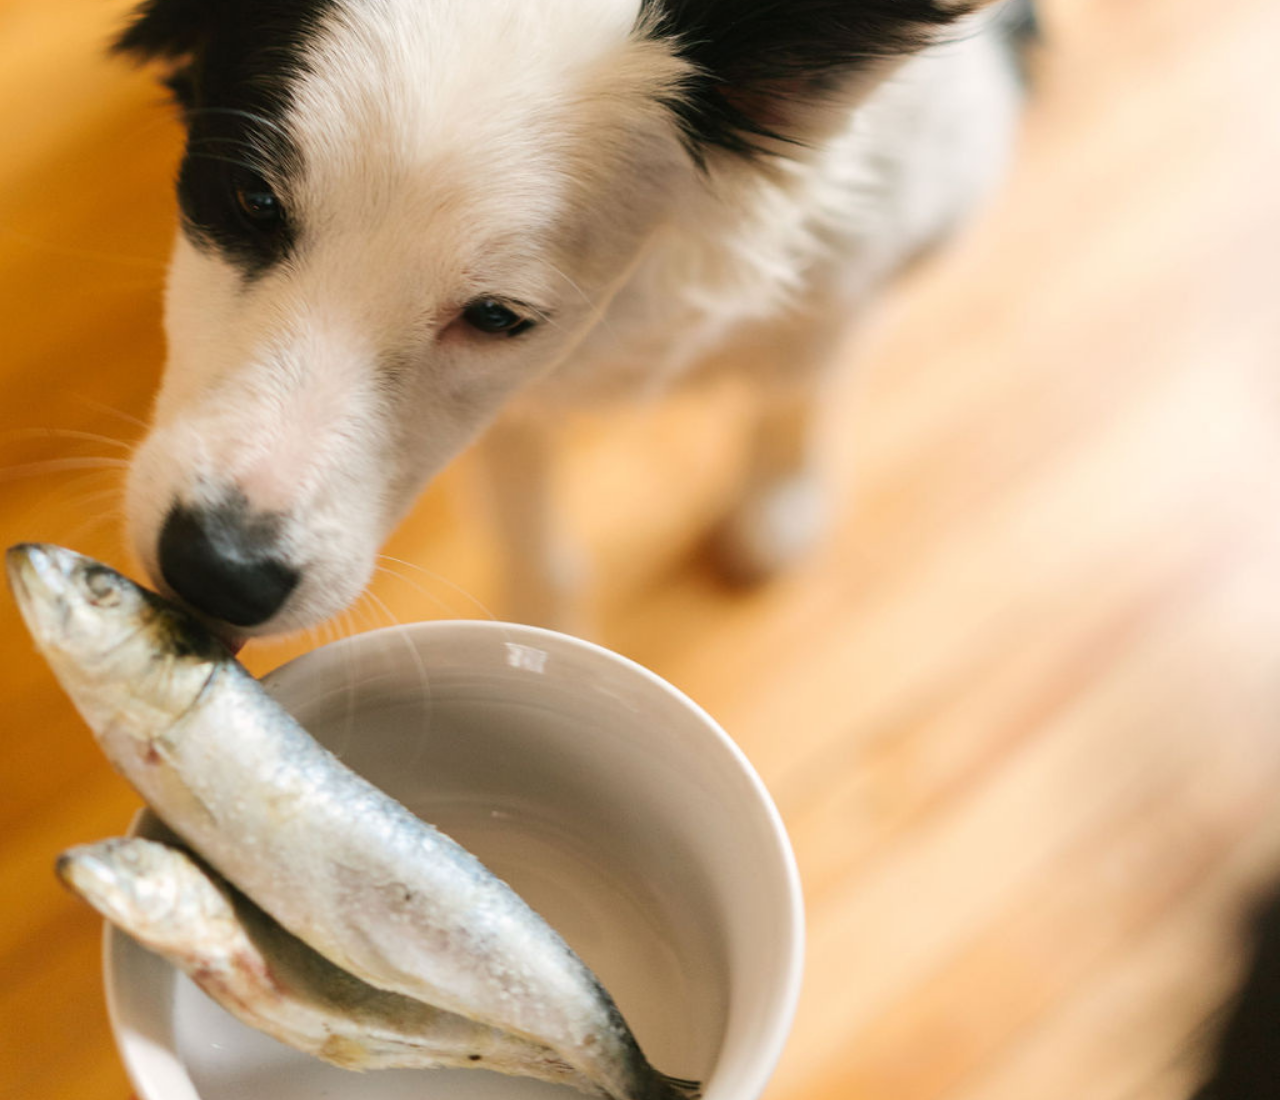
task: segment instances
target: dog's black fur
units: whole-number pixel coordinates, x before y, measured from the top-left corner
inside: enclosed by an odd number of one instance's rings
[[[776,106],[788,99],[798,105],[820,98],[823,89],[875,61],[903,56],[936,39],[938,32],[965,14],[963,7],[945,7],[933,0],[793,0],[641,0],[640,22],[655,35],[678,42],[680,54],[692,63],[697,73],[668,104],[679,120],[691,152],[701,161],[714,148],[754,156],[767,145],[794,140]],[[333,0],[229,0],[220,6],[243,8],[241,13],[222,11],[213,19],[210,0],[145,0],[116,43],[116,51],[144,60],[163,59],[176,63],[168,82],[180,104],[195,111],[210,103],[273,116],[286,101],[290,73],[298,70],[300,48]],[[256,89],[253,103],[240,103],[246,89]]]
[[[296,243],[294,227],[276,198],[286,179],[300,170],[300,153],[279,123],[288,106],[292,81],[304,70],[303,48],[333,0],[221,0],[216,19],[202,0],[147,0],[115,42],[115,51],[141,61],[166,60],[174,64],[167,82],[184,113],[189,135],[176,187],[183,218],[190,238],[225,255],[251,279],[289,257]]]
[[[296,244],[294,228],[282,206],[274,218],[247,218],[241,196],[275,196],[300,168],[300,155],[278,123],[288,106],[291,85],[304,67],[304,47],[336,0],[152,0],[145,0],[115,42],[115,51],[141,61],[165,60],[173,64],[167,82],[186,115],[189,137],[178,180],[178,196],[186,228],[192,239],[227,256],[251,279],[289,257]],[[765,152],[777,153],[798,141],[794,126],[804,111],[821,103],[824,90],[877,62],[908,54],[931,41],[966,12],[969,5],[943,5],[934,0],[794,0],[641,0],[639,22],[653,35],[674,41],[695,72],[666,104],[678,120],[690,153],[701,164],[715,149],[752,157]],[[1033,0],[1014,0],[1015,39],[1035,27]]]
[[[679,42],[679,53],[692,63],[697,74],[670,105],[679,119],[691,151],[701,161],[713,147],[752,156],[774,142],[795,140],[778,105],[790,102],[798,107],[821,98],[821,91],[871,63],[907,54],[936,39],[938,32],[965,13],[961,8],[946,8],[932,0],[865,0],[861,4],[842,0],[643,0],[641,17],[653,33]]]
[[[179,177],[178,194],[185,223],[192,238],[225,254],[252,279],[288,257],[297,243],[287,216],[264,223],[245,217],[241,204],[227,201],[230,195],[273,193],[272,183],[297,171],[299,154],[276,123],[289,105],[290,84],[303,67],[303,47],[335,0],[221,0],[215,13],[213,0],[145,0],[115,43],[115,50],[138,60],[167,60],[174,65],[167,82],[187,116],[189,138]],[[903,56],[925,45],[966,12],[960,5],[945,7],[934,0],[794,0],[641,0],[640,23],[653,35],[672,40],[696,72],[666,104],[678,119],[690,153],[702,164],[714,149],[750,156],[795,144],[794,117],[822,100],[824,90],[878,61]]]

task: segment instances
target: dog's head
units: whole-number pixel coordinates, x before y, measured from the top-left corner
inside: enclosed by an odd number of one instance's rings
[[[183,220],[172,260],[167,307],[170,359],[151,430],[132,465],[127,506],[136,549],[153,578],[203,612],[250,634],[317,622],[353,600],[369,577],[378,547],[423,483],[490,422],[507,399],[562,364],[591,331],[657,228],[692,189],[715,188],[717,171],[751,171],[820,130],[828,107],[886,58],[909,52],[970,5],[942,0],[801,0],[795,3],[702,0],[147,0],[118,44],[126,54],[164,61],[189,134],[177,186]]]

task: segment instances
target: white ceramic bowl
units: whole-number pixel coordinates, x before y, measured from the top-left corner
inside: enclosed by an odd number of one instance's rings
[[[669,1074],[703,1079],[705,1100],[756,1100],[772,1072],[792,1021],[801,973],[803,922],[798,878],[786,834],[768,795],[741,752],[710,717],[680,692],[633,662],[576,638],[522,626],[464,621],[423,623],[372,632],[310,652],[266,677],[271,692],[350,766],[468,847],[557,928],[609,988],[654,1065]],[[448,1100],[568,1100],[573,1090],[479,1071],[388,1071],[356,1075],[301,1055],[236,1022],[169,965],[110,930],[105,955],[108,1001],[115,1037],[140,1100]]]

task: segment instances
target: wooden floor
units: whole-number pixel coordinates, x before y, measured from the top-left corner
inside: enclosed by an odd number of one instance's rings
[[[1280,124],[1278,0],[1044,0],[1051,42],[1019,165],[999,202],[945,255],[913,273],[849,355],[861,364],[830,402],[825,441],[837,511],[832,532],[803,569],[762,590],[723,587],[696,552],[701,533],[732,483],[743,397],[729,389],[573,425],[562,465],[565,507],[593,554],[599,637],[685,687],[733,732],[773,790],[796,843],[809,905],[809,966],[798,1021],[769,1100],[1172,1100],[1185,1094],[1214,1015],[1238,968],[1236,930],[1243,905],[1280,867]],[[0,541],[56,539],[124,565],[116,513],[120,461],[139,432],[162,357],[158,315],[178,134],[148,81],[98,56],[121,0],[0,0]],[[99,986],[97,921],[57,887],[50,866],[61,847],[119,832],[135,805],[32,653],[10,601],[0,599],[0,1095],[25,1100],[123,1100],[129,1090],[110,1043]],[[375,595],[325,635],[411,618],[479,615],[493,594],[495,558],[470,458],[462,458],[393,541]],[[259,672],[320,638],[248,650]]]

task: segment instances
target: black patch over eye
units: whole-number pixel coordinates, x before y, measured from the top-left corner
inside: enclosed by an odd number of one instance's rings
[[[280,227],[284,220],[284,209],[278,197],[268,184],[260,176],[245,169],[234,173],[230,183],[237,208],[247,224],[255,230],[270,231]]]
[[[252,166],[235,161],[241,154],[237,142],[217,137],[193,139],[179,176],[178,191],[186,232],[197,246],[218,252],[241,269],[247,278],[253,278],[285,259],[295,246],[296,227],[277,193]]]
[[[533,327],[535,322],[527,317],[523,317],[507,306],[494,299],[485,298],[474,301],[465,308],[462,315],[467,324],[481,332],[489,334],[503,334],[507,336],[516,336]]]

